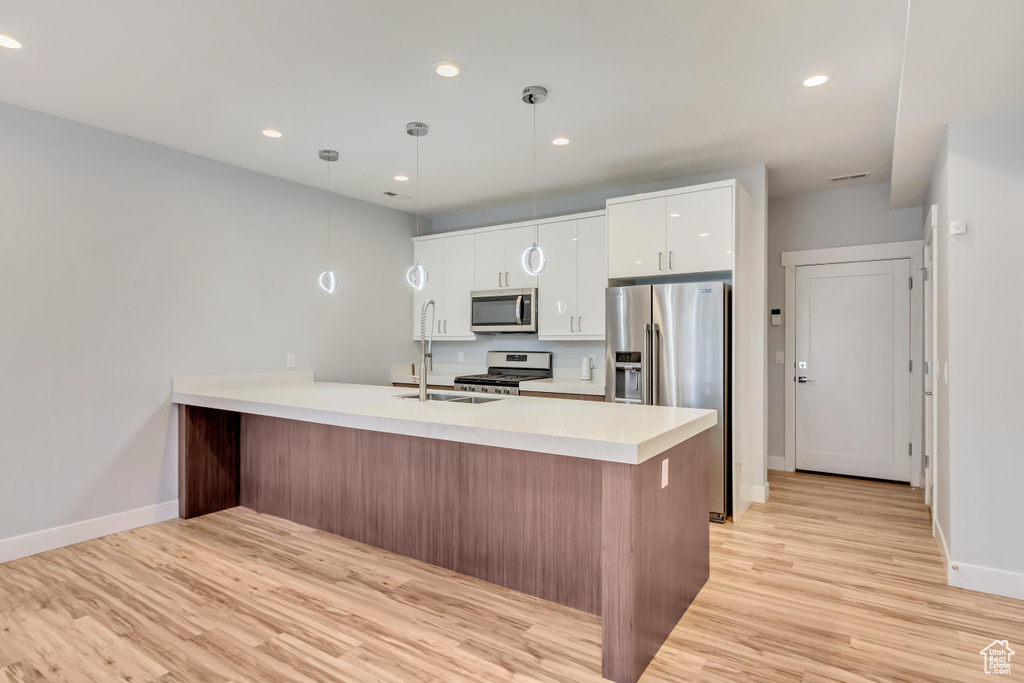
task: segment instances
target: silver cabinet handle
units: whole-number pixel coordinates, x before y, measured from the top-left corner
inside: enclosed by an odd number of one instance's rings
[[[574,325],[574,317],[570,317],[570,332],[573,333],[575,332]]]
[[[442,326],[442,321],[440,320],[437,321],[438,329],[438,334],[441,334]]]
[[[509,273],[507,270],[505,273],[505,286],[508,287],[510,286],[509,281]]]
[[[674,269],[673,260],[673,255],[674,255],[672,251],[669,251],[668,256],[668,266],[669,270],[673,270]]]
[[[582,316],[578,316],[577,319],[577,331],[578,333],[582,333]]]
[[[445,318],[444,323],[444,333],[447,334],[447,321]]]
[[[816,380],[809,379],[805,376],[798,376],[797,381],[799,383],[814,383],[815,381]]]
[[[502,285],[502,274],[499,270],[498,277],[498,283],[499,289]]]
[[[659,271],[664,270],[663,264],[663,260],[664,254],[663,252],[659,252]]]

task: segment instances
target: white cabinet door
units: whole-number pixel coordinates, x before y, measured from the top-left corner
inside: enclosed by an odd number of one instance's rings
[[[608,276],[612,278],[625,278],[665,274],[666,202],[664,196],[630,202],[609,205],[607,215],[608,237]]]
[[[732,270],[732,262],[734,218],[733,213],[733,191],[731,186],[667,196],[667,232],[668,270],[672,273],[694,273]]]
[[[547,257],[547,267],[538,277],[538,334],[545,337],[576,335],[577,297],[577,220],[571,220],[540,225],[538,229],[538,243]]]
[[[603,339],[605,335],[605,291],[607,286],[606,229],[606,218],[601,216],[577,220],[577,309],[575,326],[576,334],[592,338]],[[549,260],[548,268],[553,267]]]
[[[515,288],[537,288],[537,276],[531,276],[525,270],[522,264],[523,253],[533,245],[537,238],[537,226],[532,225],[504,230],[504,259],[505,286]]]
[[[503,229],[475,234],[474,267],[474,290],[492,290],[504,287],[505,269],[505,238]]]
[[[475,248],[474,236],[470,234],[448,237],[438,241],[444,242],[443,312],[441,337],[473,337],[471,330],[471,308],[470,295],[474,287],[474,272],[473,263]]]
[[[444,268],[444,239],[431,239],[414,243],[414,260],[419,262],[427,271],[429,275],[426,285],[420,290],[414,290],[413,323],[413,340],[420,340],[420,330],[421,310],[424,303],[430,299],[434,299],[436,312],[435,319],[439,321],[443,320]],[[439,335],[436,321],[433,331],[435,337]],[[431,316],[428,311],[427,325],[429,328]],[[425,330],[429,337],[430,329]]]

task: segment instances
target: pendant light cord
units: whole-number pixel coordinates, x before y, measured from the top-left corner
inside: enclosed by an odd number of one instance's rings
[[[537,161],[536,126],[536,102],[532,102],[531,105],[533,112],[533,139],[532,143],[533,149],[533,219],[536,223],[537,213],[537,197],[536,199],[537,190],[536,175]]]
[[[328,271],[331,271],[331,188],[330,169],[331,165],[331,161],[326,161],[327,167],[327,206],[328,228],[327,234],[328,240],[328,249],[327,253],[328,257]]]
[[[419,141],[420,135],[415,135],[416,145],[416,167],[415,169],[416,177],[416,234],[418,239],[420,232],[420,203],[419,199],[420,189],[420,185],[419,180],[420,176],[419,167]]]

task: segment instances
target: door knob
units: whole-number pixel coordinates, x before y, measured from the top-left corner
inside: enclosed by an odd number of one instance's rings
[[[797,382],[800,383],[811,383],[815,382],[815,380],[809,379],[805,376],[798,376],[797,378]]]

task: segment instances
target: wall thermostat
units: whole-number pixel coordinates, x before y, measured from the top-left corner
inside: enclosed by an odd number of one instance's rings
[[[771,309],[771,326],[781,326],[781,309]]]
[[[966,223],[962,221],[952,221],[950,224],[950,234],[953,235],[958,234],[962,234],[966,233],[967,229]]]

